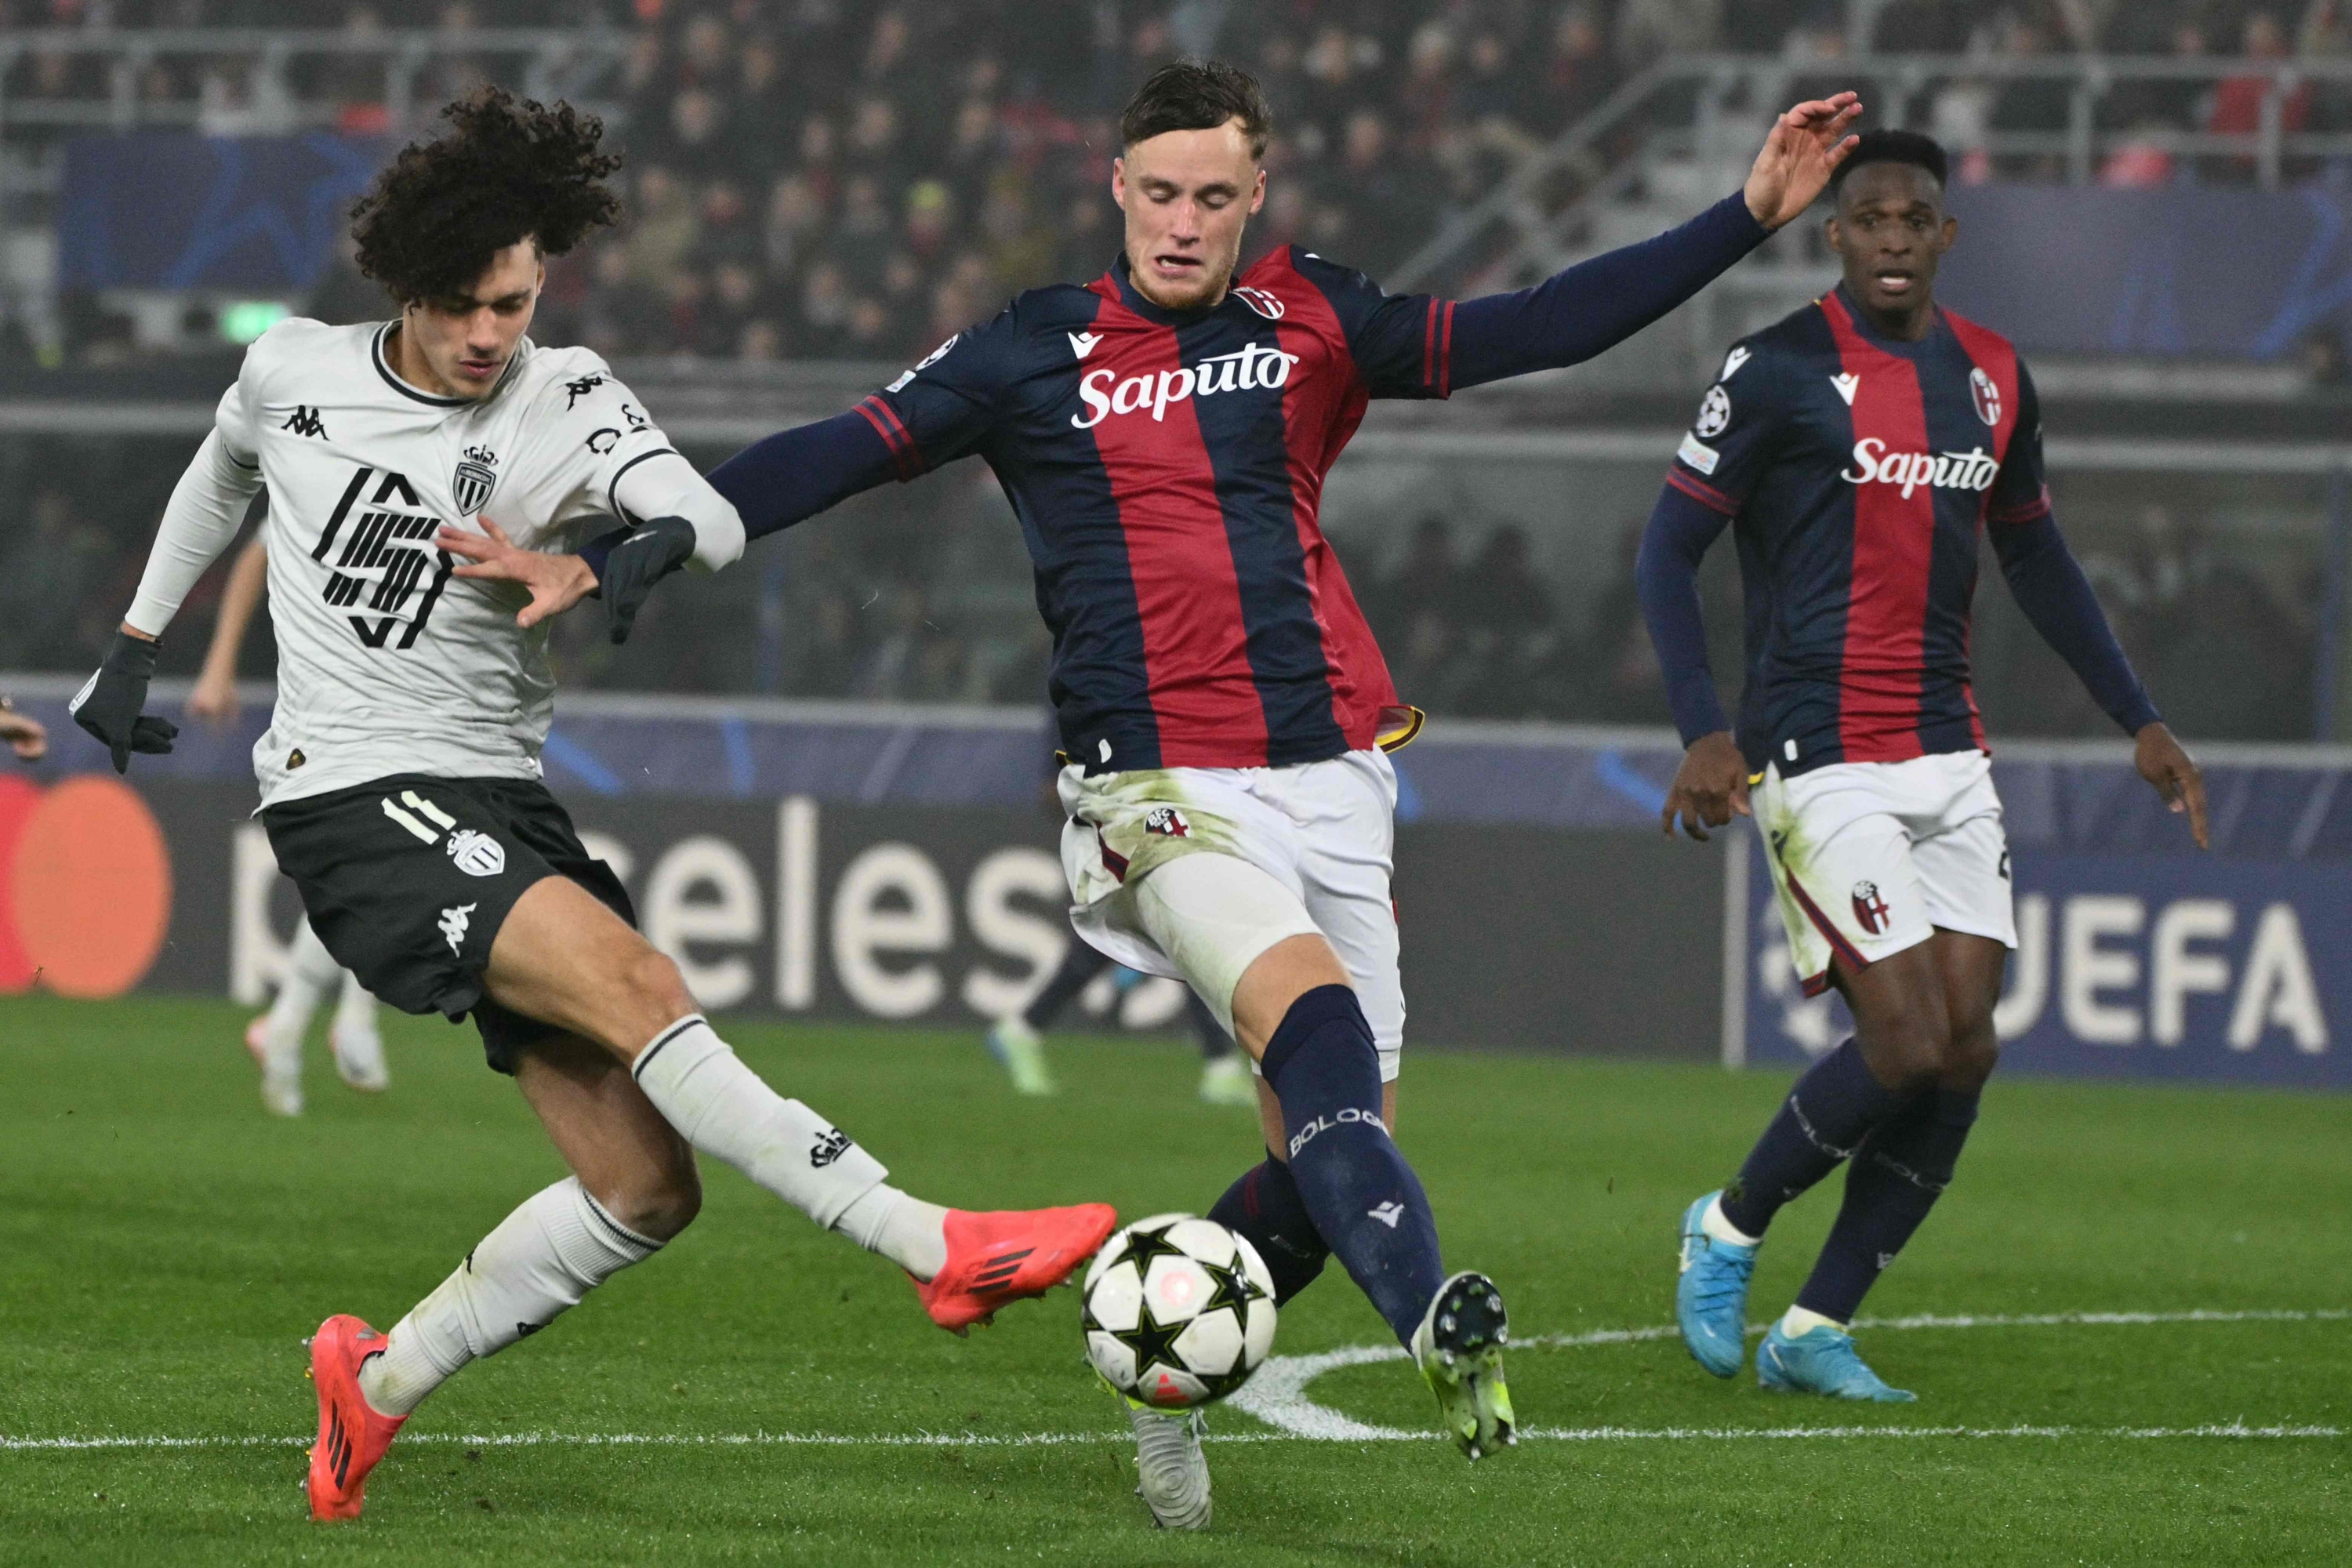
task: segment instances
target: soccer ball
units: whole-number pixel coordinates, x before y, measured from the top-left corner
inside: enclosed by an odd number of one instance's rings
[[[1204,1405],[1236,1391],[1263,1362],[1272,1344],[1276,1316],[1271,1277],[1252,1243],[1219,1223],[1192,1215],[1170,1213],[1138,1221],[1114,1234],[1096,1257],[1085,1279],[1082,1320],[1090,1363],[1116,1390],[1162,1409],[1181,1409]]]

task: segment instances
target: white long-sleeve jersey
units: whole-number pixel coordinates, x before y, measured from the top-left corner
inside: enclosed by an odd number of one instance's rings
[[[165,513],[129,624],[159,636],[202,571],[233,539],[255,489],[267,485],[269,599],[279,658],[276,711],[253,756],[265,805],[402,774],[536,778],[553,710],[546,623],[526,631],[513,618],[530,596],[520,585],[455,577],[456,559],[432,542],[444,522],[476,532],[487,515],[523,549],[575,549],[589,517],[683,515],[697,527],[696,566],[713,571],[740,556],[745,539],[738,515],[681,457],[595,353],[520,343],[497,390],[479,401],[431,396],[398,378],[385,355],[392,322],[337,328],[298,319],[280,322],[255,342]]]

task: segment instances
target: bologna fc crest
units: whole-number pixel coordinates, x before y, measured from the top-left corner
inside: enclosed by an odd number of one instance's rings
[[[1286,312],[1286,307],[1280,299],[1269,291],[1254,286],[1238,286],[1231,291],[1256,313],[1266,320],[1281,320]]]
[[[469,516],[479,512],[494,490],[498,477],[494,466],[498,460],[496,454],[485,447],[467,447],[453,476],[453,496],[460,514]]]
[[[1886,928],[1891,910],[1873,881],[1865,880],[1857,883],[1853,890],[1852,900],[1856,920],[1866,932],[1874,935],[1882,933]]]
[[[1172,806],[1153,807],[1147,815],[1144,824],[1146,833],[1173,837],[1189,837],[1190,832],[1189,823],[1180,810]]]
[[[1972,370],[1969,380],[1970,390],[1975,410],[1983,423],[1990,426],[1998,426],[2002,412],[2000,392],[1992,378],[1979,366]]]

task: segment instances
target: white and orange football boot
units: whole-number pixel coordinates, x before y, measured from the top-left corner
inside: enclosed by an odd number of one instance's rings
[[[1087,1205],[1027,1211],[971,1212],[950,1209],[945,1221],[947,1263],[929,1282],[914,1282],[927,1311],[936,1324],[961,1336],[974,1324],[988,1324],[997,1310],[1014,1301],[1034,1298],[1062,1283],[1098,1249],[1117,1225],[1115,1210],[1106,1204]]]
[[[368,1405],[360,1387],[359,1373],[366,1359],[383,1351],[385,1339],[355,1316],[339,1314],[326,1319],[310,1342],[310,1365],[306,1373],[315,1382],[319,1403],[318,1437],[310,1453],[307,1489],[313,1521],[327,1522],[354,1519],[362,1513],[365,1480],[407,1418],[379,1415]]]

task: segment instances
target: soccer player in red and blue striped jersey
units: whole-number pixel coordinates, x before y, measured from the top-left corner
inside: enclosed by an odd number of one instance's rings
[[[1907,1241],[1949,1180],[1999,1050],[1992,1017],[2014,932],[2006,839],[1969,676],[1970,607],[1984,531],[2024,613],[2137,745],[2137,768],[2206,842],[2203,790],[2196,767],[2158,718],[2057,529],[2043,479],[2040,405],[2030,374],[2005,338],[1934,304],[1936,266],[1958,232],[1943,207],[1944,152],[1917,133],[1874,130],[1833,175],[1836,208],[1826,233],[1844,268],[1841,288],[1731,350],[1670,470],[1638,564],[1643,605],[1687,752],[1663,813],[1700,838],[1736,812],[1758,818],[1799,977],[1810,994],[1835,986],[1852,1005],[1856,1034],[1807,1071],[1731,1184],[1692,1204],[1684,1219],[1678,1311],[1686,1345],[1707,1370],[1729,1377],[1743,1359],[1748,1280],[1772,1214],[1851,1158],[1845,1200],[1811,1279],[1759,1350],[1759,1378],[1769,1387],[1884,1401],[1910,1400],[1863,1364],[1846,1331],[1865,1291]],[[1709,675],[1695,585],[1699,558],[1727,524],[1733,528],[1747,595],[1747,677],[1738,728],[1724,718]]]
[[[1268,1153],[1210,1212],[1256,1247],[1285,1300],[1337,1257],[1415,1357],[1458,1444],[1474,1458],[1511,1441],[1513,1418],[1502,1376],[1503,1299],[1484,1275],[1444,1271],[1428,1198],[1389,1135],[1404,1016],[1390,873],[1396,781],[1381,748],[1408,740],[1421,715],[1402,700],[1318,517],[1323,482],[1374,397],[1444,398],[1458,388],[1591,358],[1674,309],[1811,204],[1849,148],[1853,94],[1801,105],[1777,121],[1744,188],[1671,233],[1577,266],[1528,290],[1465,301],[1386,294],[1365,276],[1291,246],[1238,269],[1244,225],[1265,201],[1270,116],[1255,80],[1222,63],[1178,62],[1153,74],[1125,111],[1110,188],[1126,218],[1123,254],[1094,282],[1028,291],[846,414],[758,442],[711,475],[755,538],[801,521],[856,491],[977,454],[997,475],[1024,531],[1054,648],[1049,683],[1063,752],[1064,858],[1080,934],[1122,964],[1187,980],[1260,1066]],[[1207,1470],[1191,1425],[1135,1405],[1145,1493],[1160,1523],[1195,1529],[1209,1520]],[[617,626],[684,542],[638,540],[599,568]],[[577,563],[525,613],[551,613],[590,585]],[[535,582],[564,570],[543,557],[473,569]]]

